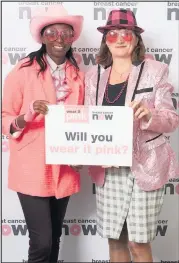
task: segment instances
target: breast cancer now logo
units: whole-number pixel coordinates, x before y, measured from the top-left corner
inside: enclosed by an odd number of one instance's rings
[[[37,7],[25,6],[20,6],[19,9],[19,19],[30,19],[34,16],[39,15],[41,13],[47,12],[48,11],[48,7],[44,6],[46,7],[39,6]]]
[[[27,233],[27,226],[25,225],[20,225],[22,224],[17,225],[13,224],[12,225],[8,224],[3,224],[2,227],[2,235],[4,236],[8,236],[12,235],[16,236],[20,235],[25,236]]]
[[[179,183],[175,184],[174,182],[178,182],[179,180],[179,179],[171,179],[172,182],[167,183],[165,186],[165,194],[169,195],[173,195],[175,194],[179,195]]]
[[[179,3],[175,1],[176,2],[168,1],[167,6],[168,4],[167,13],[167,20],[172,21],[179,21]]]
[[[2,152],[8,152],[9,150],[9,142],[7,140],[3,140],[2,143]]]
[[[75,236],[86,235],[84,236],[92,235],[96,235],[97,229],[96,224],[96,220],[94,219],[86,219],[88,220],[80,219],[75,219],[71,220],[64,220],[64,223],[62,228],[63,232],[64,235],[68,236],[70,235]],[[23,223],[19,223],[20,222],[24,222],[24,220],[9,220],[3,219],[2,222],[2,236],[6,237],[11,236],[17,236],[21,235],[23,236],[27,235],[27,225]],[[73,222],[72,224],[65,222]],[[18,223],[14,223],[14,222],[18,222]]]
[[[78,48],[77,50],[76,46],[74,49],[73,47],[74,52],[74,56],[78,64],[82,64],[86,66],[92,65],[96,65],[96,56],[98,53],[97,48],[91,49],[93,48]],[[166,63],[166,64],[170,65],[172,58],[172,54],[162,53],[160,52],[162,51],[149,51],[152,53],[147,53],[149,52],[147,48],[146,52],[147,52],[145,56],[146,59],[150,59]]]
[[[175,194],[179,195],[179,183],[176,184],[172,182],[178,182],[179,180],[179,179],[171,179],[171,181],[165,185],[165,194],[168,195],[175,195]],[[92,186],[92,194],[96,194],[96,188],[94,183]]]
[[[156,60],[157,61],[162,62],[166,64],[170,65],[172,57],[172,54],[164,54],[150,53],[146,53],[145,56],[146,59]]]
[[[110,12],[113,10],[119,10],[121,7],[94,7],[93,18],[95,20],[107,20],[107,16],[108,17]],[[137,8],[128,7],[124,6],[126,7],[122,7],[123,8],[127,10],[131,10],[134,14],[135,16],[137,13]],[[119,1],[117,2],[115,3],[119,5],[120,5],[121,2]],[[97,3],[99,2],[94,2]],[[125,3],[124,1],[123,3]]]
[[[96,225],[88,224],[87,225],[85,224],[79,225],[81,224],[72,224],[71,226],[67,225],[63,225],[63,233],[68,236],[71,235],[75,236],[86,235],[84,236],[92,235],[96,235],[97,229]]]
[[[3,134],[1,135],[2,145],[2,152],[8,152],[9,150],[9,137]]]
[[[177,109],[179,108],[179,98],[178,100],[179,96],[179,93],[174,93],[173,92],[172,97],[173,104],[176,110]]]
[[[6,65],[7,64],[16,65],[19,61],[25,57],[26,57],[27,53],[24,51],[28,48],[20,47],[5,47],[3,52],[2,53],[2,64]]]
[[[113,113],[111,112],[107,113],[109,112],[102,113],[104,112],[92,112],[92,119],[95,120],[112,120],[113,118]]]
[[[20,6],[19,9],[18,15],[19,19],[30,19],[34,16],[37,16],[44,13],[48,11],[48,5],[53,6],[51,5],[57,4],[62,5],[63,2],[41,2],[41,5],[39,5],[39,2],[30,2],[30,5],[35,5],[33,6],[28,6],[28,1],[27,4],[24,0],[24,2],[22,2],[24,6]]]

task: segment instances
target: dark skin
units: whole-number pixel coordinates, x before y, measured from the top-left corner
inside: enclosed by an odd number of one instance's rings
[[[71,44],[69,43],[64,43],[64,42],[59,35],[58,39],[52,42],[49,42],[43,34],[42,39],[43,44],[47,45],[46,46],[46,49],[48,54],[54,62],[58,65],[59,65],[65,62],[65,58],[66,54],[70,48],[71,46]],[[56,29],[60,31],[71,30],[72,28],[71,26],[64,24],[55,24],[47,27],[46,30],[51,29]],[[62,50],[58,50],[54,48],[56,46],[62,46],[63,48]]]
[[[45,35],[43,32],[42,39],[42,43],[46,45],[46,49],[47,53],[56,64],[59,65],[64,63],[66,58],[66,54],[70,48],[71,47],[71,43],[67,44],[66,45],[59,35],[58,39],[52,42],[49,42],[45,36]],[[34,102],[33,107],[34,111],[38,114],[41,114],[46,115],[48,111],[47,104],[50,102],[43,100],[38,100]],[[50,27],[52,30],[52,28],[56,29],[60,31],[72,29],[73,28],[69,25],[63,24],[55,24],[47,27],[46,29],[47,31]],[[25,127],[25,123],[26,124],[23,118],[23,116],[19,116],[19,117],[17,120],[17,122],[20,128],[21,128]],[[60,46],[64,48],[60,50],[59,49],[55,49],[55,46]]]
[[[67,44],[66,45],[59,35],[58,39],[52,42],[50,42],[48,41],[43,32],[42,39],[42,43],[46,45],[46,47],[47,53],[56,64],[59,65],[64,63],[66,58],[66,54],[70,48],[71,46],[71,44]],[[48,109],[47,104],[50,102],[43,100],[36,100],[33,105],[33,108],[36,113],[46,115],[48,111]],[[55,25],[50,25],[45,29],[54,28],[60,31],[65,30],[71,29],[73,28],[69,25],[63,24],[53,24]],[[26,123],[24,120],[24,115],[18,116],[17,123],[20,128],[24,128],[26,124]],[[55,49],[55,46],[61,46],[64,48],[60,50],[56,49]],[[15,132],[14,128],[12,128],[12,132]]]
[[[59,35],[58,39],[52,42],[49,42],[43,34],[42,37],[42,43],[46,45],[46,49],[47,53],[56,64],[59,65],[64,63],[66,58],[66,54],[70,48],[71,46],[71,44],[66,44]],[[48,111],[46,104],[48,104],[48,102],[47,101],[39,100],[37,101],[35,101],[33,107],[35,112],[38,113],[45,115]],[[53,24],[55,25],[50,25],[50,26],[45,29],[54,28],[60,31],[71,29],[72,29],[71,26],[64,24]],[[64,48],[61,50],[55,49],[55,46],[60,46]]]
[[[46,49],[47,53],[54,62],[58,65],[62,64],[65,62],[66,58],[66,54],[70,48],[71,47],[71,43],[65,43],[61,37],[59,35],[58,39],[52,42],[48,41],[48,39],[46,38],[44,33],[43,32],[42,39],[42,43],[46,45]],[[39,114],[45,115],[48,113],[48,109],[47,104],[50,102],[43,100],[36,100],[33,104],[33,108],[36,113]],[[57,29],[59,31],[67,30],[71,29],[70,30],[73,28],[69,25],[65,24],[52,24],[54,25],[50,25],[45,29],[53,28]],[[24,119],[24,115],[22,115],[17,118],[17,123],[20,128],[24,128],[26,125],[26,123]],[[11,133],[12,133],[16,132],[15,127],[14,129],[11,125]],[[73,168],[76,170],[77,170],[82,167],[78,166],[77,168],[77,166]],[[61,47],[60,49],[55,47]]]

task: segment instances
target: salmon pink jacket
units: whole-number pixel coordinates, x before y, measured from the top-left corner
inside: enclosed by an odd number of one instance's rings
[[[26,113],[31,102],[35,100],[45,100],[50,102],[50,104],[56,104],[56,94],[49,68],[42,74],[37,75],[39,68],[39,66],[35,60],[32,66],[20,68],[20,66],[28,59],[24,59],[18,63],[7,76],[4,82],[2,109],[2,133],[9,136],[9,140],[10,154],[8,174],[8,187],[15,191],[30,195],[43,197],[54,196],[60,198],[71,195],[78,192],[80,188],[80,175],[67,165],[45,165],[45,139],[44,118],[39,119],[38,117],[32,122],[27,124],[20,137],[15,139],[10,135],[10,126],[14,119],[21,115]],[[66,74],[67,84],[72,90],[72,92],[64,104],[75,105],[83,105],[84,101],[84,73],[80,72],[77,74],[73,65],[68,62]]]

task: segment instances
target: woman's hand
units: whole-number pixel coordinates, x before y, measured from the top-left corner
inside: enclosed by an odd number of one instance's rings
[[[133,100],[129,106],[132,107],[133,111],[134,109],[134,116],[136,119],[140,119],[144,118],[147,122],[151,119],[152,116],[150,110],[140,102],[134,101]]]
[[[36,100],[33,104],[33,109],[35,113],[45,115],[48,113],[48,109],[47,104],[49,104],[49,102],[44,100]]]

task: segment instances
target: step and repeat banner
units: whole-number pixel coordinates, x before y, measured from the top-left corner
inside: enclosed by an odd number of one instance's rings
[[[161,61],[169,65],[170,73],[169,79],[175,88],[172,98],[175,107],[178,112],[179,106],[179,2],[85,2],[2,2],[2,82],[10,70],[17,64],[18,60],[35,50],[39,49],[39,45],[33,41],[29,31],[29,21],[38,8],[46,9],[53,4],[63,4],[71,14],[80,14],[84,16],[84,25],[82,34],[80,38],[73,46],[76,58],[82,70],[86,71],[95,64],[95,54],[98,52],[102,35],[95,29],[99,26],[105,24],[109,13],[112,9],[129,8],[135,13],[139,25],[145,29],[143,37],[146,48],[147,56],[155,60]],[[80,193],[73,196],[70,201],[63,227],[63,234],[59,258],[59,262],[109,262],[108,245],[106,239],[101,239],[96,232],[96,221],[95,188],[87,174],[84,167],[81,176],[81,180],[82,184]],[[8,138],[2,134],[3,167],[2,175],[2,262],[26,262],[28,253],[28,232],[21,208],[16,194],[7,188],[8,166],[9,155]],[[158,221],[158,225],[156,235],[156,239],[152,244],[154,259],[157,262],[178,262],[179,258],[179,204],[178,200],[179,194],[179,178],[168,182],[165,189],[165,201],[162,212]],[[171,143],[179,159],[179,129],[170,136]]]

